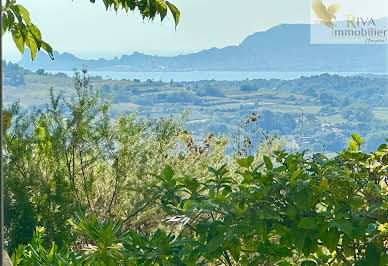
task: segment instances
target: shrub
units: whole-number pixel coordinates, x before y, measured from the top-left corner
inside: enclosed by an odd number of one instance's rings
[[[150,173],[158,172],[168,164],[174,167],[180,175],[196,172],[208,178],[207,167],[211,162],[217,163],[223,161],[226,143],[225,138],[214,136],[201,146],[193,141],[191,134],[184,130],[183,123],[186,114],[162,119],[140,118],[135,111],[129,115],[120,115],[115,119],[111,119],[109,99],[103,97],[101,92],[90,87],[86,71],[77,74],[74,79],[75,91],[73,97],[67,98],[50,90],[50,102],[45,109],[30,112],[23,112],[17,103],[5,110],[4,164],[5,184],[5,229],[7,248],[11,254],[21,244],[27,244],[32,238],[36,226],[45,227],[47,238],[43,238],[45,247],[50,246],[52,240],[61,248],[63,242],[70,243],[73,239],[67,220],[77,211],[87,214],[95,213],[100,220],[110,217],[124,220],[124,228],[147,229],[152,230],[156,228],[163,217],[148,195],[149,188],[156,180]],[[141,213],[136,211],[137,206],[143,208]]]
[[[257,158],[249,157],[236,159],[240,167],[239,171],[227,164],[217,169],[209,167],[209,171],[213,174],[212,178],[203,179],[196,172],[183,176],[177,175],[171,167],[167,167],[156,177],[159,181],[150,190],[155,205],[169,216],[164,222],[165,230],[158,230],[154,233],[137,233],[131,230],[121,234],[121,222],[107,221],[100,224],[93,215],[90,219],[82,217],[72,223],[77,232],[84,237],[84,244],[89,244],[90,249],[81,251],[77,258],[81,261],[99,262],[103,265],[117,264],[128,265],[195,265],[199,264],[226,265],[342,265],[387,265],[388,215],[387,189],[388,147],[385,143],[379,147],[377,152],[367,154],[360,152],[364,140],[354,133],[348,147],[335,157],[330,159],[319,153],[309,157],[302,153],[289,154],[285,151],[278,151],[273,158],[263,156],[263,163],[257,164]],[[21,248],[13,255],[14,261],[28,253]],[[29,246],[23,248],[28,250]]]

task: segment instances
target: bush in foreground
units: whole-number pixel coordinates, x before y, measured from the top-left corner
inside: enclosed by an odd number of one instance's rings
[[[386,144],[381,145],[377,152],[368,154],[361,152],[362,139],[354,134],[348,148],[333,158],[328,158],[319,153],[309,157],[302,153],[290,154],[284,151],[276,151],[274,158],[263,157],[264,164],[254,165],[254,157],[238,158],[237,162],[244,170],[230,171],[227,163],[218,169],[209,168],[213,178],[204,180],[194,172],[191,176],[177,176],[172,168],[168,167],[155,177],[159,180],[151,190],[154,205],[169,218],[161,222],[160,228],[153,233],[129,230],[122,232],[122,222],[108,219],[101,224],[94,215],[86,218],[77,214],[70,222],[79,240],[75,243],[69,243],[60,251],[54,242],[51,249],[45,249],[41,243],[43,229],[37,229],[31,244],[19,247],[12,256],[13,264],[29,265],[33,264],[108,265],[221,265],[388,265],[388,192],[387,187],[388,149]]]

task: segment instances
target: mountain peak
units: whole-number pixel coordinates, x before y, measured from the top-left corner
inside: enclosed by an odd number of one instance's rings
[[[223,48],[213,48],[195,53],[170,57],[152,56],[137,52],[130,55],[122,55],[120,59],[106,60],[87,60],[81,59],[69,53],[60,54],[55,52],[55,61],[50,60],[46,54],[39,52],[35,61],[31,62],[28,55],[24,55],[19,64],[28,69],[34,70],[41,68],[48,70],[70,70],[87,65],[91,70],[138,71],[227,71],[312,71],[335,72],[385,72],[387,68],[387,45],[359,45],[347,44],[337,45],[333,44],[325,45],[316,45],[310,44],[310,24],[282,24],[261,32],[255,33],[249,36],[238,46],[230,46]]]

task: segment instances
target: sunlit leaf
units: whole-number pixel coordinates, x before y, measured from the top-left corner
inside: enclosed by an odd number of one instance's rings
[[[20,31],[18,30],[14,30],[13,32],[12,30],[12,35],[14,42],[21,53],[24,53],[24,40]]]
[[[171,3],[172,2],[166,1],[166,3],[169,8],[171,13],[172,13],[175,23],[175,27],[179,24],[180,16],[180,12],[176,7],[176,6]]]

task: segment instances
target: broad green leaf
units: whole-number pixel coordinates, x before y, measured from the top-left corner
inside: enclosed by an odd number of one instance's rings
[[[264,155],[263,158],[265,164],[267,169],[270,170],[274,169],[273,168],[273,165],[271,159],[268,157]]]
[[[17,4],[19,5],[16,5],[16,7],[20,14],[22,18],[23,18],[27,25],[30,25],[31,23],[29,12],[21,5]]]
[[[221,247],[224,240],[224,235],[222,234],[218,234],[208,240],[207,244],[205,245],[204,250],[205,254],[209,254],[210,255],[214,252],[219,248]]]
[[[359,265],[365,266],[374,265],[379,265],[380,263],[380,253],[379,249],[374,243],[370,243],[367,247],[365,253],[365,257],[360,261]]]
[[[297,179],[300,175],[302,172],[303,174],[303,169],[300,169],[296,171],[292,174],[290,178],[290,182],[293,184],[295,184]]]
[[[352,223],[348,220],[342,220],[338,221],[334,221],[333,224],[339,228],[341,230],[349,237],[351,238],[352,236],[352,232],[353,228]]]
[[[30,49],[31,55],[31,59],[34,60],[36,56],[37,50],[38,52],[38,47],[34,38],[30,32],[27,32],[26,38],[25,42],[26,44]]]
[[[187,200],[184,204],[183,209],[186,213],[192,204],[192,201],[191,200]]]
[[[251,156],[250,156],[246,158],[237,159],[237,162],[241,167],[248,168],[250,167],[254,160],[255,159]]]
[[[385,154],[382,158],[381,160],[383,164],[388,165],[388,154]]]
[[[356,151],[357,149],[357,143],[355,141],[351,140],[350,139],[349,143],[348,147],[349,145],[349,150],[352,151]]]
[[[304,241],[302,249],[302,253],[303,252],[305,256],[309,256],[310,254],[314,252],[314,250],[316,247],[316,243],[314,243],[312,239],[309,236],[305,238]]]
[[[298,226],[300,228],[308,230],[313,230],[318,229],[318,225],[315,218],[311,217],[304,217],[299,221]]]
[[[353,134],[351,135],[353,139],[357,144],[357,145],[361,145],[364,141],[364,139],[363,139],[357,134]]]
[[[340,238],[340,234],[338,230],[335,228],[330,228],[329,230],[323,233],[322,232],[321,239],[323,243],[331,252],[335,250],[336,249]]]
[[[24,53],[24,48],[25,46],[23,37],[20,31],[18,29],[13,31],[12,30],[12,35],[14,42],[21,53]]]
[[[41,41],[42,39],[41,33],[40,31],[35,25],[31,24],[29,27],[29,29],[31,33],[37,40]]]
[[[348,204],[351,206],[356,210],[362,207],[364,202],[362,198],[355,198],[353,199],[348,201]]]
[[[166,1],[166,3],[169,8],[171,13],[172,13],[175,23],[175,27],[179,24],[180,16],[180,11],[176,8],[177,7],[168,1]]]
[[[387,150],[388,148],[387,144],[382,144],[378,147],[378,151],[383,152]]]
[[[297,214],[297,210],[295,206],[291,205],[287,207],[286,212],[287,216],[291,219],[294,220],[296,218]]]
[[[229,249],[230,253],[235,261],[238,262],[240,258],[241,246],[240,240],[239,239],[235,239],[233,242],[232,247]]]
[[[170,166],[167,166],[163,171],[162,173],[163,177],[167,180],[171,180],[174,175],[174,171],[173,170]]]

